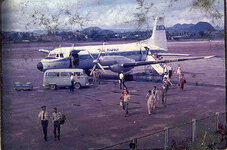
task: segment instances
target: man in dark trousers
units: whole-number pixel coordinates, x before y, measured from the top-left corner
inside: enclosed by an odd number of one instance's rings
[[[62,116],[63,115],[59,112],[58,112],[56,107],[52,109],[54,109],[53,115],[52,113],[54,126],[53,134],[54,132],[55,142],[57,137],[59,141],[60,139],[60,120]],[[56,134],[56,130],[58,130],[58,135]]]
[[[126,88],[124,81],[124,77],[123,73],[120,73],[119,75],[120,89],[122,89],[122,84],[124,88],[125,86]]]
[[[184,75],[185,74],[181,74],[180,81],[179,80],[180,90],[183,91],[184,87],[184,85],[186,82]]]
[[[70,78],[71,84],[70,91],[74,91],[74,77],[72,72]]]
[[[172,68],[170,63],[168,66],[169,74],[168,72],[169,76],[169,79],[171,79],[172,75]]]
[[[41,108],[41,112],[40,110],[38,117],[38,121],[39,123],[41,119],[41,124],[43,129],[44,139],[46,142],[47,140],[47,133],[48,121],[49,115],[48,117],[48,112],[46,110],[46,106],[42,106]]]
[[[163,83],[161,90],[162,104],[166,107],[167,93],[167,84],[168,83],[164,82]]]

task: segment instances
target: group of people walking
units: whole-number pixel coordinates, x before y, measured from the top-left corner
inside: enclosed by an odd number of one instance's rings
[[[163,82],[161,87],[158,91],[158,89],[155,85],[152,90],[149,90],[146,96],[147,102],[148,114],[150,115],[156,111],[156,107],[158,103],[159,98],[161,99],[162,103],[163,106],[166,107],[167,97],[168,90],[170,86],[174,85],[170,80],[172,76],[173,73],[171,65],[165,65],[164,68],[165,73],[163,78]],[[121,93],[122,94],[120,98],[120,105],[122,106],[122,110],[125,110],[125,116],[129,115],[128,114],[128,109],[129,101],[130,97],[129,92],[127,88],[124,83],[124,79],[122,74],[119,75],[120,81],[120,90],[123,86],[123,89]],[[179,63],[175,72],[177,74],[178,80],[178,86],[180,86],[180,90],[183,91],[184,85],[186,82],[185,77],[184,79],[184,74],[182,74],[181,67]]]
[[[164,69],[165,73],[164,77],[163,78],[163,83],[160,90],[160,94],[158,94],[158,90],[156,86],[154,86],[153,91],[149,90],[147,95],[146,96],[147,102],[148,112],[149,116],[152,112],[155,112],[156,105],[158,104],[158,95],[161,95],[162,104],[166,107],[167,95],[169,87],[170,86],[174,85],[170,80],[172,76],[172,70],[171,65],[165,65]],[[183,91],[184,85],[186,82],[185,77],[184,79],[184,74],[182,74],[180,64],[179,64],[177,68],[175,74],[176,72],[179,81],[178,82],[179,87],[180,85],[180,90]]]
[[[56,107],[54,107],[53,110],[52,117],[52,121],[54,128],[53,132],[55,139],[56,142],[56,139],[60,140],[60,132],[61,124],[63,117],[61,113],[62,112],[58,112]],[[41,109],[41,110],[38,115],[38,123],[41,123],[43,131],[44,136],[44,140],[47,141],[47,133],[48,125],[50,117],[46,109],[46,106],[42,106]]]
[[[178,64],[178,65],[175,72],[177,74],[178,80],[178,86],[180,86],[180,90],[183,91],[184,87],[184,83],[186,83],[186,81],[183,73],[182,72],[180,64]],[[165,72],[164,79],[162,80],[167,80],[165,81],[169,83],[169,85],[173,85],[171,81],[170,80],[172,76],[172,69],[171,64],[167,65],[166,63],[164,66],[164,70]]]

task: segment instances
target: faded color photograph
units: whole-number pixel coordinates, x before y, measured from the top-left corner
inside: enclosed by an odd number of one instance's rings
[[[1,120],[2,124],[1,137],[2,149],[9,150],[64,150],[87,149],[214,149],[225,149],[227,145],[226,107],[225,66],[225,33],[224,28],[225,8],[226,2],[222,0],[104,0],[3,0],[1,9],[2,67]]]

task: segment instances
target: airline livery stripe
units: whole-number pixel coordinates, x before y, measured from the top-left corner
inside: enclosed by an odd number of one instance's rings
[[[122,56],[139,55],[141,55],[141,51],[139,50],[140,51],[136,50],[138,51],[134,51],[120,52],[116,52],[106,53],[102,53],[101,56],[111,56],[115,55]],[[92,57],[88,54],[82,54],[80,55],[79,53],[79,59],[82,60],[86,59],[90,59]],[[69,57],[66,57],[62,59],[56,58],[55,58],[57,62],[60,61],[69,61]],[[150,50],[152,54],[155,53],[160,53],[165,52],[167,51],[159,50]],[[98,56],[98,54],[96,53],[91,55],[96,59]],[[142,53],[142,55],[145,55],[146,53],[147,52],[143,50]]]

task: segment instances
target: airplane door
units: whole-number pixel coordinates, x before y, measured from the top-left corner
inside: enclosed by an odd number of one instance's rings
[[[72,54],[74,60],[73,63],[75,67],[79,65],[79,57],[78,53],[76,54]]]
[[[79,64],[79,54],[78,56],[79,51],[77,50],[73,50],[70,54],[70,68],[76,68]]]

